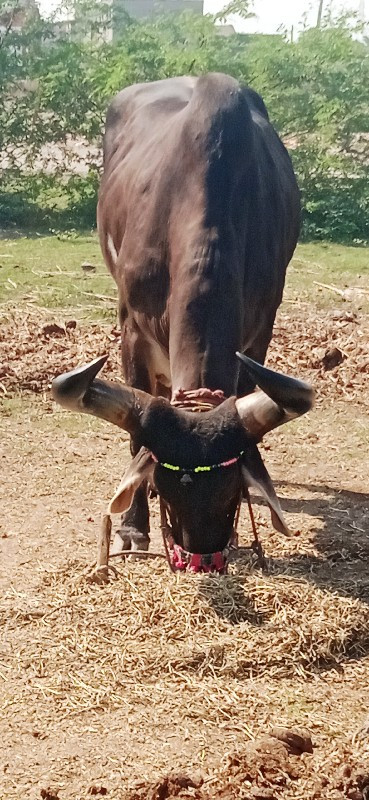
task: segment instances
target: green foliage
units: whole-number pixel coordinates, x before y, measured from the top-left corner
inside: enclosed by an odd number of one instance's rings
[[[64,230],[72,228],[84,229],[93,228],[96,223],[96,206],[99,177],[96,171],[92,170],[85,176],[80,175],[58,176],[43,173],[25,174],[11,170],[2,182],[0,194],[0,221],[1,227],[8,228],[14,226],[21,229],[45,231],[53,229]]]
[[[89,173],[83,176],[70,166],[66,150],[71,139],[95,144],[99,142],[106,108],[111,97],[122,88],[136,82],[156,80],[174,75],[224,71],[253,86],[263,95],[273,123],[289,144],[302,191],[304,206],[304,236],[337,240],[369,240],[368,189],[369,168],[368,141],[362,136],[369,133],[369,47],[355,35],[356,31],[347,19],[324,23],[322,27],[305,30],[293,44],[283,36],[219,36],[212,17],[202,17],[187,13],[140,21],[131,20],[124,11],[118,15],[112,4],[88,0],[64,0],[75,20],[68,25],[31,15],[21,33],[11,25],[11,13],[2,17],[8,21],[0,40],[0,150],[3,155],[0,201],[0,225],[62,227],[94,224],[99,163],[96,150],[88,155]],[[54,142],[65,143],[66,158],[44,170],[40,161],[43,148]],[[246,17],[252,15],[252,3],[247,0],[232,0],[218,18],[224,20],[232,12]],[[17,8],[17,0],[0,0],[0,18],[8,5]],[[116,34],[111,42],[107,37],[113,15]]]
[[[355,28],[350,27],[346,18],[331,26],[306,30],[294,44],[281,37],[277,41],[267,37],[260,37],[251,44],[246,58],[245,73],[249,82],[263,95],[272,120],[281,134],[287,137],[293,148],[291,154],[302,191],[303,205],[303,237],[346,241],[351,240],[369,240],[369,139],[364,138],[369,130],[369,48],[353,36]],[[361,136],[362,141],[361,154],[359,140]]]
[[[354,133],[369,131],[369,50],[363,43],[353,38],[353,31],[342,22],[333,27],[307,30],[301,35],[296,43],[291,43],[281,37],[277,42],[269,37],[258,38],[249,50],[247,59],[248,77],[252,84],[263,96],[275,123],[282,133],[317,131],[331,142],[335,138],[344,139]]]
[[[369,164],[363,162],[357,157],[340,152],[332,151],[319,141],[308,141],[302,143],[292,154],[294,165],[303,193],[303,238],[362,243],[369,241]]]
[[[251,8],[253,4],[251,0],[229,0],[229,2],[218,12],[213,16],[216,21],[226,22],[230,15],[236,15],[246,20],[255,16]]]
[[[163,79],[174,75],[189,74],[197,75],[209,71],[226,69],[228,48],[226,43],[220,39],[211,19],[194,15],[190,11],[182,14],[156,18],[150,23],[131,22],[129,26],[122,27],[114,47],[105,47],[95,79],[100,98],[104,98],[104,106],[110,97],[121,89],[133,83]]]

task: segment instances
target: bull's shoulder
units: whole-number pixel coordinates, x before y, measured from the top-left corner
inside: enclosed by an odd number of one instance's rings
[[[113,99],[108,108],[106,116],[104,142],[104,158],[110,157],[117,140],[128,126],[132,128],[134,141],[138,142],[149,133],[151,137],[155,130],[155,126],[164,115],[168,117],[183,108],[190,101],[197,78],[184,76],[146,83],[135,84],[121,90]]]
[[[132,87],[127,87],[118,93],[113,99],[109,105],[107,110],[105,122],[105,131],[103,141],[104,162],[109,158],[112,152],[118,132],[122,129],[132,95]]]
[[[182,76],[184,77],[172,78],[146,83],[135,84],[125,88],[116,95],[111,102],[108,108],[106,118],[106,129],[116,124],[117,120],[123,121],[128,116],[146,107],[151,107],[167,101],[176,101],[180,103],[187,103],[191,97],[194,86],[196,82],[196,78]]]

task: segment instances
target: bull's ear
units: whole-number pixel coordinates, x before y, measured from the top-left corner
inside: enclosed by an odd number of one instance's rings
[[[134,458],[126,471],[118,488],[110,502],[108,508],[108,514],[115,513],[121,513],[129,509],[132,503],[135,492],[144,479],[152,479],[155,463],[152,454],[147,449],[142,447],[138,453]]]
[[[262,495],[266,500],[270,508],[272,524],[275,529],[287,536],[291,535],[283,516],[282,510],[271,479],[269,474],[261,458],[259,451],[254,447],[246,456],[242,465],[242,473],[244,482],[246,487],[253,487],[260,491]]]

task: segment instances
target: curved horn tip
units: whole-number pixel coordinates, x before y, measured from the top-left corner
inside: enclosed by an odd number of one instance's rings
[[[85,365],[76,368],[70,371],[59,375],[53,379],[51,389],[54,400],[65,407],[71,407],[71,402],[82,397],[98,373],[102,368],[108,359],[108,355],[106,354]]]
[[[255,376],[260,374],[262,370],[266,372],[267,368],[258,362],[254,360],[242,353],[236,350],[236,355],[239,360],[245,365],[249,373],[256,379]],[[278,374],[280,373],[275,373]]]
[[[239,351],[236,351],[236,356],[251,370],[257,369],[260,368],[266,369],[263,365],[248,356],[247,356]]]
[[[314,401],[314,391],[311,385],[301,380],[273,370],[262,365],[238,351],[236,355],[244,364],[250,375],[259,388],[288,413],[290,419],[305,414],[312,408]]]

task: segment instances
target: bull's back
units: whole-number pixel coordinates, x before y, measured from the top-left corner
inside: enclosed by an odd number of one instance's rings
[[[162,260],[168,228],[168,220],[178,202],[189,201],[194,213],[196,208],[201,217],[204,207],[208,213],[204,223],[213,226],[222,221],[215,218],[219,213],[224,217],[224,209],[219,210],[219,202],[222,197],[224,206],[228,201],[228,187],[233,181],[235,171],[241,172],[251,153],[251,115],[238,83],[228,76],[215,74],[196,78],[183,77],[129,87],[118,94],[108,109],[104,142],[104,172],[100,189],[98,209],[98,225],[103,252],[113,275],[117,277],[116,265],[122,244],[125,238],[125,267],[134,261],[139,264],[149,252],[149,260],[156,259]],[[223,155],[219,159],[220,147]]]
[[[252,296],[255,302],[266,291],[277,308],[283,289],[285,270],[297,241],[299,208],[298,192],[289,157],[269,122],[267,112],[259,95],[248,89],[242,89],[234,79],[224,75],[211,74],[200,78],[177,78],[126,88],[114,99],[108,111],[104,147],[104,170],[98,206],[98,225],[103,253],[122,294],[124,283],[125,302],[135,311],[160,318],[166,306],[170,284],[170,257],[177,263],[185,250],[189,260],[196,247],[190,242],[200,231],[199,242],[204,231],[216,231],[229,244],[236,236],[238,252],[243,252],[244,298]]]

